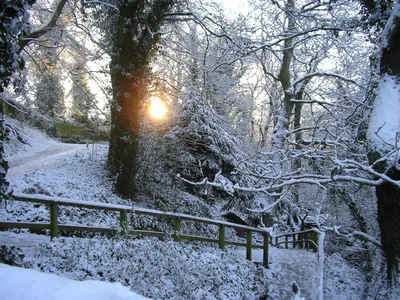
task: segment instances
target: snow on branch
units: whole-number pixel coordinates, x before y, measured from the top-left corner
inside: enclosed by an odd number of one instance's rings
[[[359,237],[370,242],[375,245],[379,247],[382,247],[381,243],[377,240],[369,235],[363,232],[357,231],[355,231],[351,234],[354,236]]]
[[[296,79],[292,84],[294,87],[300,83],[311,78],[319,76],[332,77],[340,79],[354,84],[358,86],[359,86],[363,85],[350,78],[345,77],[339,74],[328,72],[312,72]]]
[[[55,27],[64,7],[67,1],[68,0],[59,0],[57,3],[52,16],[48,22],[40,28],[23,37],[20,41],[19,44],[18,55],[23,50],[26,45],[47,33],[53,29]]]
[[[264,49],[271,50],[272,47],[280,45],[284,41],[297,38],[303,38],[303,40],[310,39],[313,37],[310,33],[315,33],[317,36],[319,31],[335,31],[333,32],[342,31],[351,31],[355,29],[350,26],[349,28],[340,27],[332,26],[334,27],[326,26],[313,27],[307,30],[302,31],[291,34],[283,34],[280,36],[262,44],[262,45],[251,47],[245,52],[241,55],[231,61],[222,63],[214,68],[214,71],[220,67],[226,65],[230,65],[244,58]],[[354,83],[358,86],[360,84]],[[284,48],[280,50],[285,50]]]
[[[22,110],[15,105],[13,103],[1,96],[0,95],[0,100],[2,101],[17,111],[23,114],[28,115],[29,113],[25,111]]]
[[[348,234],[345,234],[345,236],[350,237],[354,237],[365,240],[371,243],[376,246],[381,248],[382,246],[380,242],[378,240],[371,236],[366,233],[359,231],[356,230]],[[342,235],[343,234],[339,231],[343,227],[341,226],[335,226],[331,227],[323,226],[320,228],[324,231],[331,231],[338,235]]]
[[[115,6],[111,4],[106,2],[100,1],[90,0],[92,1],[85,1],[84,4],[99,4],[107,6],[112,8],[119,12],[119,11],[118,7]]]
[[[395,3],[393,7],[392,12],[389,18],[381,35],[381,47],[386,49],[389,45],[389,40],[395,28],[395,24],[396,20],[400,19],[400,3],[399,1],[395,1]]]
[[[392,180],[385,175],[378,173],[382,179],[372,180],[365,178],[346,175],[335,175],[333,176],[323,175],[316,177],[314,174],[307,178],[307,174],[297,178],[282,179],[286,177],[282,176],[277,177],[265,186],[261,187],[246,187],[235,184],[229,187],[228,191],[224,185],[224,184],[216,182],[211,182],[206,178],[199,182],[194,182],[181,177],[179,173],[176,177],[187,183],[196,186],[200,186],[205,185],[213,187],[218,188],[232,194],[232,190],[235,191],[251,192],[256,193],[262,192],[270,194],[274,190],[293,185],[298,184],[311,184],[316,185],[322,187],[326,184],[339,181],[346,182],[350,182],[370,186],[376,186],[380,184],[386,180],[396,185],[400,186],[400,182]],[[369,170],[373,171],[372,168]]]
[[[211,17],[206,16],[202,18],[201,19],[198,15],[191,11],[187,11],[189,12],[171,12],[164,15],[164,17],[174,17],[172,16],[179,17],[185,17],[183,20],[179,19],[177,20],[186,21],[193,21],[197,23],[207,32],[216,37],[220,38],[224,38],[228,40],[232,43],[233,43],[233,41],[231,37],[224,33],[218,33],[212,30],[205,22],[207,20],[211,21],[210,22],[215,24],[215,21],[210,18]],[[188,20],[187,17],[191,17]]]

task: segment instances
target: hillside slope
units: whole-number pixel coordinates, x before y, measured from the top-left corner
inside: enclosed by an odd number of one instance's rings
[[[257,299],[268,295],[270,299],[289,299],[291,295],[291,286],[293,281],[298,282],[306,299],[314,299],[316,264],[316,254],[308,251],[278,249],[271,247],[270,256],[270,269],[267,270],[245,260],[244,250],[231,247],[226,251],[221,251],[212,245],[191,243],[175,243],[170,240],[161,240],[153,238],[127,240],[119,238],[108,239],[103,237],[87,238],[59,237],[52,242],[45,236],[32,234],[26,231],[0,232],[0,245],[7,249],[9,260],[22,266],[60,275],[73,279],[94,279],[110,281],[118,281],[144,296],[159,299]],[[112,192],[112,185],[105,168],[107,144],[81,145],[63,144],[50,139],[37,131],[12,120],[7,120],[18,129],[23,137],[29,144],[21,146],[12,135],[6,147],[11,167],[8,176],[11,188],[17,192],[40,194],[90,201],[132,205],[129,201],[121,199]],[[330,267],[326,271],[325,299],[361,299],[363,289],[362,274],[351,268],[339,257],[331,257],[329,263]],[[26,203],[12,202],[0,208],[0,220],[31,221],[31,222],[48,220],[49,215],[45,207]],[[72,209],[64,210],[60,219],[69,223],[112,226],[116,219],[106,214],[92,214],[88,211]],[[153,225],[154,220],[140,220],[142,225]],[[255,252],[254,260],[261,261],[260,253]]]

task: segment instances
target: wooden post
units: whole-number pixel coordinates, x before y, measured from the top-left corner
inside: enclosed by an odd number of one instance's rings
[[[246,259],[251,261],[252,259],[252,231],[248,230],[247,232],[246,241]]]
[[[122,230],[121,231],[122,234],[126,234],[125,233],[127,229],[127,210],[121,210],[120,213],[120,226]]]
[[[294,234],[292,235],[293,241],[293,248],[297,247],[296,246],[296,235]]]
[[[263,264],[265,268],[268,268],[268,263],[269,263],[268,259],[269,253],[269,234],[267,233],[264,234],[263,252]]]
[[[225,250],[225,226],[222,224],[220,224],[219,227],[219,247],[221,250]]]
[[[305,233],[304,235],[305,239],[305,248],[307,249],[311,248],[309,246],[309,233]]]
[[[175,217],[173,220],[174,226],[174,232],[173,236],[175,241],[178,242],[182,241],[181,240],[179,232],[180,233],[181,226],[180,219],[179,217]]]
[[[310,234],[310,240],[314,242],[316,244],[314,245],[312,243],[311,247],[312,246],[311,248],[315,251],[317,251],[317,248],[315,245],[319,245],[318,244],[318,233],[315,231],[311,231]]]
[[[298,234],[298,238],[299,244],[301,249],[304,248],[303,238],[303,234],[301,233]]]
[[[51,239],[52,239],[58,236],[58,205],[56,202],[52,202],[50,205],[50,225],[51,229],[50,231]]]
[[[285,248],[288,249],[288,235],[285,235]]]
[[[275,244],[277,247],[278,243],[278,237],[275,237]]]

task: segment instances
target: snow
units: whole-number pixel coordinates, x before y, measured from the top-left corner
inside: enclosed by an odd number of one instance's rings
[[[391,14],[388,20],[385,25],[385,27],[381,35],[381,47],[384,48],[388,47],[388,42],[391,35],[395,27],[395,23],[397,18],[400,18],[400,3],[399,1],[395,1]]]
[[[271,288],[271,293],[276,295],[273,299],[289,299],[292,295],[292,284],[295,280],[301,288],[301,296],[307,299],[315,299],[313,292],[316,282],[317,254],[314,252],[306,250],[282,249],[270,246],[269,249],[269,261],[270,265],[268,271],[273,279],[275,284]],[[261,262],[263,258],[262,250],[256,249],[258,250],[253,250],[253,261]],[[246,253],[244,248],[234,251],[239,255],[245,259]],[[276,287],[280,287],[277,290]]]
[[[324,245],[325,233],[320,231],[318,241],[318,300],[323,300],[324,294],[324,277],[323,279],[324,271],[324,260],[325,256],[324,251]]]
[[[58,203],[61,205],[72,205],[70,206],[79,205],[85,206],[87,207],[102,208],[110,210],[119,210],[117,211],[124,210],[133,210],[132,206],[103,203],[101,204],[93,202],[85,201],[74,200],[66,198],[52,197],[44,195],[36,194],[30,195],[19,193],[15,193],[13,194],[14,198],[30,199],[34,201],[37,200],[49,203]]]
[[[289,299],[293,296],[292,289],[293,280],[297,282],[305,299],[316,299],[317,279],[317,252],[294,249],[279,249],[271,246],[269,250],[269,270],[246,260],[246,251],[244,247],[227,246],[227,251],[221,251],[216,244],[188,242],[176,243],[169,236],[163,239],[134,237],[130,238],[118,236],[111,238],[96,236],[90,238],[80,237],[58,237],[50,241],[49,236],[33,234],[26,230],[7,231],[0,231],[0,248],[10,251],[9,260],[17,265],[35,270],[36,274],[33,279],[48,275],[55,279],[54,285],[64,281],[66,294],[71,286],[89,292],[100,291],[99,282],[75,282],[74,280],[99,280],[109,282],[119,282],[131,290],[146,297],[158,299],[258,299],[267,295],[269,299]],[[61,197],[65,201],[87,201],[114,206],[121,205],[131,207],[133,202],[121,199],[112,192],[112,186],[105,167],[108,146],[104,144],[86,145],[67,145],[51,140],[39,132],[9,119],[30,144],[23,147],[12,139],[5,146],[11,167],[7,175],[12,189],[17,193],[42,194],[44,199]],[[324,299],[362,299],[364,286],[362,273],[355,271],[339,254],[327,258],[324,270]],[[119,227],[118,212],[106,212],[68,207],[61,207],[59,222],[82,226]],[[49,211],[44,205],[12,201],[0,207],[0,221],[41,222],[49,220]],[[171,223],[162,225],[147,216],[138,216],[145,219],[130,219],[137,227],[156,230],[154,224],[166,227],[162,230],[173,230]],[[46,286],[42,280],[31,285],[38,293],[56,292],[46,278]],[[14,268],[8,271],[0,270],[9,273],[10,284],[17,284],[14,280],[25,275],[16,275]],[[108,283],[101,296],[114,288],[120,292],[122,285]],[[253,250],[253,261],[262,262],[262,249]],[[140,203],[134,202],[134,210],[152,213],[151,209],[139,207]],[[8,291],[12,287],[0,279],[0,291]],[[185,214],[170,213],[185,218]],[[9,294],[7,299],[18,299]],[[254,242],[260,236],[255,233]],[[93,295],[94,299],[106,299]],[[182,229],[188,224],[182,222]],[[26,281],[32,280],[26,274]],[[21,283],[25,288],[30,285]],[[210,219],[197,217],[205,221]],[[77,299],[79,295],[70,296]]]
[[[10,266],[4,264],[0,264],[0,279],[2,291],[0,295],[0,300],[39,300],[43,299],[56,300],[89,300],[93,299],[100,300],[140,300],[149,299],[132,292],[127,288],[118,283],[103,282],[91,280],[83,281],[76,281],[52,274],[47,274],[33,270]]]
[[[381,79],[377,91],[377,96],[374,105],[367,134],[367,136],[369,143],[369,147],[373,150],[379,152],[383,156],[395,149],[396,141],[396,136],[400,127],[400,86],[395,77],[388,75],[384,75]],[[393,155],[391,159],[395,159]]]

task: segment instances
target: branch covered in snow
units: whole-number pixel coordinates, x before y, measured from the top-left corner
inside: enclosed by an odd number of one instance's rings
[[[382,246],[380,242],[378,240],[371,236],[366,233],[359,231],[356,230],[348,234],[345,235],[348,237],[354,237],[362,239],[372,243],[373,244],[381,248]],[[323,226],[322,227],[321,229],[325,231],[331,231],[338,235],[341,235],[340,229],[343,227],[339,226],[335,226],[331,227]]]
[[[292,84],[292,86],[296,87],[296,85],[297,85],[304,81],[314,77],[324,76],[327,77],[332,77],[340,79],[354,84],[359,86],[363,84],[361,84],[350,78],[345,77],[339,74],[328,72],[314,72],[305,75],[295,80]]]
[[[19,43],[19,46],[18,53],[22,53],[21,52],[24,48],[26,46],[31,42],[37,39],[50,31],[55,27],[60,16],[65,5],[68,0],[59,0],[57,3],[53,13],[49,21],[44,25],[40,28],[36,30],[31,32],[27,35],[23,37]]]
[[[377,246],[381,248],[382,246],[382,245],[379,241],[367,234],[363,232],[357,231],[352,232],[352,234],[353,236],[361,238],[368,241]]]

